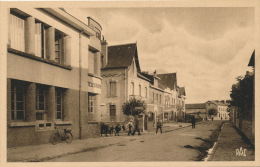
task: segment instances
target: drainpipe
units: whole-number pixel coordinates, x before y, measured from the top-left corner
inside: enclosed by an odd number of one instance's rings
[[[81,61],[81,53],[82,55],[81,46],[81,40],[83,32],[82,30],[79,34],[79,138],[81,141],[82,137],[82,119],[81,121],[82,117],[81,102],[81,86],[82,88],[81,81],[82,72]]]
[[[125,95],[124,102],[128,101],[127,100],[127,95],[128,97],[127,93],[128,85],[127,81],[128,83],[127,78],[127,68],[124,69],[125,74],[124,78],[125,82],[124,80],[125,84]],[[124,115],[125,118],[124,118],[126,122],[126,118]]]

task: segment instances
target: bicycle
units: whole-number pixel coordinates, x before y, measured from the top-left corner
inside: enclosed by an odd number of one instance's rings
[[[73,136],[71,132],[71,129],[63,129],[63,134],[60,133],[59,129],[55,127],[56,131],[56,132],[51,135],[50,140],[53,145],[57,144],[58,142],[65,141],[67,143],[71,143],[73,138]]]

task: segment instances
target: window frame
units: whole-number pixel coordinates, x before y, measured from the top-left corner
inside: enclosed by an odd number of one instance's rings
[[[109,107],[109,116],[111,117],[115,117],[116,115],[116,105],[114,104],[110,104]],[[114,114],[111,114],[112,113]]]
[[[61,88],[56,88],[55,91],[55,119],[58,120],[63,120],[64,116],[64,90]],[[60,106],[60,111],[58,111],[58,105],[61,105]],[[58,97],[61,99],[59,99],[60,103],[60,104],[58,104]],[[60,118],[58,118],[58,113],[60,113]]]
[[[45,86],[41,85],[36,85],[36,90],[35,103],[36,121],[45,121],[46,119],[46,107],[47,105],[46,106],[47,99],[46,101],[47,97],[47,88]],[[43,102],[40,102],[40,95],[43,96]],[[42,118],[40,119],[37,118],[37,114],[40,114]],[[40,108],[40,103],[44,104],[43,105],[43,109]],[[39,95],[39,90],[43,92],[40,94]]]
[[[12,82],[11,85],[11,120],[13,121],[17,121],[17,122],[21,121],[25,121],[26,105],[26,95],[25,88],[23,84],[20,84]],[[22,111],[22,115],[23,117],[21,119],[17,118],[17,111],[18,113],[17,105],[18,107],[17,103],[20,102],[22,102],[23,109]],[[23,99],[22,101],[18,101],[17,99],[17,95],[18,91],[17,88],[20,88],[22,93],[22,97]]]
[[[115,81],[110,81],[109,84],[109,96],[112,97],[116,97],[117,95],[117,82]],[[114,88],[113,86],[114,84]]]

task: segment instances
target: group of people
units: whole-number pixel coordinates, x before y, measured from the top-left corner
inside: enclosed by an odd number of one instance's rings
[[[119,131],[120,133],[121,129],[124,131],[125,131],[125,127],[126,126],[122,125],[117,124],[114,128],[114,125],[110,126],[105,124],[106,123],[101,123],[100,131],[101,137],[103,133],[104,134],[107,136],[107,134],[113,135],[114,134],[115,136],[119,136]]]
[[[138,135],[141,135],[139,127],[139,120],[138,119],[134,119],[134,121],[130,120],[127,125],[128,129],[128,136],[131,135],[135,135],[136,132],[138,132]]]
[[[141,135],[139,125],[139,120],[137,119],[132,119],[126,124],[121,124],[123,125],[117,124],[114,128],[114,125],[109,126],[104,123],[101,123],[100,133],[102,137],[102,134],[105,134],[107,137],[107,134],[113,135],[114,134],[115,136],[119,136],[119,132],[122,130],[123,132],[127,132],[129,137],[131,135],[133,135],[133,137],[136,133],[136,131],[138,135]],[[162,124],[161,120],[158,119],[156,125],[156,135],[159,129],[162,134]]]

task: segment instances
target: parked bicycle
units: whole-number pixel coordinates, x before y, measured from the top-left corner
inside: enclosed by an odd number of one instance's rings
[[[56,131],[56,132],[51,135],[50,140],[53,145],[57,144],[58,142],[65,141],[66,143],[70,143],[72,142],[73,136],[70,129],[63,129],[63,133],[60,132],[61,128],[59,131],[59,129],[55,127]]]

